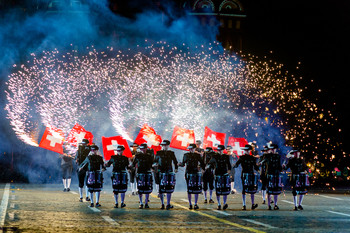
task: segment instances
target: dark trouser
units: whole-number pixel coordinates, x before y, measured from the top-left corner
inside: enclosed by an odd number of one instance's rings
[[[236,169],[232,168],[230,174],[230,182],[234,182],[235,180],[235,170]]]
[[[155,179],[155,184],[159,185],[160,183],[160,175],[159,171],[153,171],[154,181]]]
[[[133,168],[129,170],[130,182],[130,183],[134,183],[135,182],[136,174],[136,169]]]
[[[267,184],[267,179],[266,175],[261,175],[260,178],[262,183],[262,187],[261,190],[266,190]]]
[[[63,179],[71,179],[73,167],[71,164],[66,164],[61,166],[62,171],[62,175]]]
[[[209,189],[212,190],[214,189],[214,175],[211,170],[206,170],[203,175],[203,190],[206,191],[208,190],[208,185],[209,187]]]
[[[83,188],[85,183],[86,175],[86,171],[84,170],[80,170],[82,171],[78,171],[78,172],[79,188]]]

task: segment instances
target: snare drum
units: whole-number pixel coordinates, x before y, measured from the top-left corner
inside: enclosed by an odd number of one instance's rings
[[[270,194],[275,195],[279,195],[282,191],[282,176],[281,178],[280,174],[274,175],[269,175],[268,173],[267,178],[267,193]]]
[[[187,192],[190,194],[198,194],[202,192],[202,173],[198,172],[199,173],[194,173],[192,174],[188,173],[187,176]]]
[[[162,193],[173,193],[175,188],[176,180],[175,173],[171,172],[166,172],[168,173],[160,173],[160,181],[159,192]]]
[[[137,176],[137,184],[138,192],[141,194],[147,194],[152,193],[153,189],[153,184],[152,173],[150,172],[146,172],[148,173],[138,173]]]
[[[127,174],[126,172],[117,172],[113,173],[111,178],[112,180],[112,182],[113,192],[118,193],[125,193],[127,190],[128,179]]]
[[[243,173],[243,190],[247,193],[253,194],[257,192],[257,175],[253,173]]]
[[[227,172],[226,174],[222,175],[216,175],[215,177],[215,181],[216,195],[227,195],[229,194],[231,189],[230,176]]]
[[[89,192],[98,192],[102,190],[103,184],[103,175],[101,171],[89,171],[88,174],[86,184],[88,188]]]
[[[310,185],[309,181],[308,176],[307,174],[302,173],[300,174],[293,174],[293,178],[292,182],[293,188],[295,188],[297,193],[302,195],[307,193],[307,187],[311,186]]]

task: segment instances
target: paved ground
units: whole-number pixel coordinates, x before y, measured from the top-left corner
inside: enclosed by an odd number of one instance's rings
[[[159,200],[155,196],[151,196],[150,209],[138,209],[138,197],[127,194],[126,201],[127,207],[123,209],[114,209],[113,196],[110,188],[105,188],[101,196],[102,208],[89,208],[87,202],[79,203],[77,189],[67,193],[62,192],[61,186],[55,185],[7,184],[0,184],[0,196],[1,200],[0,213],[0,227],[5,232],[135,232],[210,232],[350,232],[350,195],[310,194],[303,201],[304,211],[292,212],[292,197],[290,192],[280,196],[279,204],[280,210],[276,211],[268,211],[266,205],[262,205],[260,194],[256,196],[256,201],[260,204],[257,210],[241,211],[241,194],[229,195],[229,209],[225,211],[216,211],[217,204],[203,204],[203,196],[200,195],[199,203],[200,209],[196,211],[188,209],[187,196],[185,192],[175,192],[173,200],[174,210],[160,210]],[[251,206],[249,197],[246,205]]]

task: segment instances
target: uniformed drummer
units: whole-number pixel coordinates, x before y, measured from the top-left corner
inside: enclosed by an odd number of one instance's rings
[[[167,204],[166,209],[168,210],[174,207],[170,204],[171,198],[171,196],[174,191],[174,185],[166,184],[170,181],[167,178],[172,175],[172,179],[175,183],[175,175],[173,172],[173,168],[172,164],[174,164],[175,172],[176,174],[178,171],[178,163],[174,152],[170,150],[169,149],[170,141],[168,140],[163,140],[161,144],[162,150],[158,151],[156,155],[154,163],[157,164],[159,172],[160,179],[160,185],[159,189],[161,204],[161,209],[165,209],[164,202],[164,195],[162,194],[166,193],[167,195]]]
[[[233,167],[238,160],[238,158],[237,154],[233,152],[233,147],[230,145],[229,145],[226,147],[227,155],[229,155],[231,166]],[[231,194],[235,194],[236,193],[235,184],[235,179],[236,169],[231,169],[230,175],[231,189]]]
[[[125,193],[127,190],[127,170],[129,167],[129,161],[127,157],[123,155],[125,148],[123,145],[119,145],[114,149],[117,153],[117,155],[112,155],[110,160],[106,163],[106,167],[110,167],[112,164],[113,166],[112,185],[114,196],[115,201],[115,205],[114,208],[118,208],[118,195],[120,192],[121,196],[121,208],[123,208],[127,205],[124,203],[125,197]]]
[[[279,208],[277,204],[278,200],[278,196],[282,191],[281,181],[280,178],[280,174],[282,170],[281,161],[281,157],[277,152],[278,146],[275,144],[270,143],[272,144],[268,144],[268,152],[265,156],[265,159],[260,162],[263,166],[265,162],[266,164],[266,170],[267,178],[268,186],[267,184],[268,205],[268,209],[271,210],[271,195],[275,196],[274,197],[274,210],[278,210]]]
[[[265,163],[261,165],[260,178],[262,185],[261,190],[263,202],[262,204],[266,204],[266,188],[267,184],[266,169],[266,163]],[[262,152],[263,152],[262,156],[259,159],[259,163],[264,160],[268,151],[267,145],[266,147],[265,145],[261,151]]]
[[[89,154],[91,149],[90,148],[89,144],[89,140],[84,138],[85,139],[82,139],[81,143],[79,143],[75,158],[77,166],[79,167],[85,160]],[[86,177],[86,170],[85,168],[83,169],[78,169],[77,174],[78,172],[79,191],[80,198],[79,201],[82,202],[83,202],[83,190],[85,185]],[[86,193],[86,201],[90,201],[88,189],[89,188],[85,187]]]
[[[148,149],[148,147],[146,143],[144,143],[139,146],[140,152],[137,152],[133,161],[133,167],[137,167],[136,173],[138,188],[140,204],[139,208],[142,209],[144,208],[142,207],[149,208],[148,202],[149,198],[149,194],[152,192],[153,188],[153,183],[151,170],[154,158],[153,160],[154,154],[153,156],[153,151]],[[145,195],[145,206],[143,205],[143,201],[142,198],[144,193]]]
[[[102,189],[103,179],[102,170],[105,170],[104,162],[102,157],[98,154],[99,147],[95,145],[91,145],[91,150],[88,156],[80,166],[79,170],[83,170],[86,166],[87,167],[88,175],[87,184],[88,190],[90,193],[91,204],[90,207],[94,207],[94,202],[93,200],[94,192],[96,192],[96,207],[100,207],[101,206],[99,202],[100,197],[100,193]]]
[[[214,188],[214,174],[213,167],[207,167],[207,166],[211,160],[216,154],[211,147],[206,147],[203,157],[204,158],[204,162],[206,166],[205,170],[203,174],[203,184],[204,198],[205,198],[204,202],[205,204],[208,203],[207,198],[207,191],[209,187],[209,192],[210,198],[209,203],[214,203],[213,199],[212,201],[212,196]]]
[[[138,194],[137,185],[135,181],[136,179],[136,168],[135,168],[132,166],[131,166],[137,152],[138,148],[139,145],[137,143],[133,143],[131,147],[131,150],[132,156],[133,157],[129,158],[129,165],[130,163],[129,169],[129,173],[130,183],[132,195]]]
[[[259,205],[254,203],[254,195],[256,191],[256,184],[254,180],[253,183],[249,182],[250,180],[249,179],[255,180],[255,177],[254,170],[258,171],[259,167],[256,163],[256,158],[250,153],[252,149],[251,145],[247,144],[246,146],[241,148],[244,154],[239,158],[234,167],[235,168],[237,168],[240,164],[242,168],[242,173],[241,177],[242,181],[242,199],[243,205],[242,210],[246,210],[246,192],[248,192],[251,194],[252,210],[256,209]]]
[[[184,154],[182,163],[178,165],[184,167],[186,164],[185,180],[186,178],[188,197],[189,205],[189,209],[193,209],[194,208],[195,210],[199,209],[198,204],[198,196],[202,189],[201,177],[201,173],[199,173],[199,166],[204,170],[205,166],[200,154],[196,152],[195,153],[196,145],[197,144],[188,144],[190,145],[186,148],[190,150],[188,151],[190,152]],[[195,194],[195,204],[193,207],[192,204],[192,194]],[[195,184],[195,186],[192,185]]]
[[[220,197],[222,194],[223,198],[223,210],[226,210],[228,207],[227,200],[227,196],[230,192],[230,181],[229,174],[231,169],[231,165],[229,155],[222,153],[225,149],[225,145],[218,145],[217,150],[218,151],[217,155],[212,158],[209,163],[210,167],[214,168],[215,172],[215,183],[216,193],[218,204],[218,210],[221,210],[221,202]]]
[[[304,160],[300,156],[300,152],[298,149],[294,148],[289,153],[286,157],[292,157],[285,166],[285,164],[282,165],[285,170],[290,169],[292,173],[291,178],[292,191],[294,204],[295,205],[294,210],[303,210],[302,203],[304,196],[307,192],[306,186],[307,174],[307,166]],[[299,194],[299,202],[297,205],[297,194]],[[299,180],[296,180],[298,176]],[[301,180],[303,176],[304,180]],[[299,182],[299,184],[296,183]]]

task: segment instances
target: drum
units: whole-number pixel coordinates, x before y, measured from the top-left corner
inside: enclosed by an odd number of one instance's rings
[[[190,174],[188,172],[187,177],[187,192],[190,194],[200,194],[202,191],[202,173],[200,172],[196,173]]]
[[[274,175],[269,175],[268,173],[267,178],[267,193],[270,194],[275,195],[279,195],[282,191],[282,178],[280,174]]]
[[[216,175],[215,177],[215,181],[216,195],[227,195],[229,194],[231,190],[230,175],[227,173],[223,175]]]
[[[89,192],[98,192],[102,190],[103,184],[103,175],[101,171],[89,171],[87,177],[86,185],[87,185]]]
[[[126,172],[116,172],[114,173],[113,173],[111,178],[112,180],[112,182],[113,192],[118,193],[125,193],[127,191],[128,177]]]
[[[243,190],[247,193],[253,194],[257,192],[257,175],[253,173],[243,173],[243,181],[242,179],[243,185]]]
[[[295,188],[297,193],[302,195],[307,193],[307,187],[311,186],[310,185],[308,177],[308,175],[304,173],[300,173],[302,174],[293,174],[293,178],[292,182],[293,188]]]
[[[138,173],[137,176],[137,184],[138,192],[141,194],[148,194],[152,192],[153,190],[153,184],[152,173],[150,172],[146,172],[148,173]]]
[[[160,184],[159,189],[160,193],[173,193],[175,188],[176,180],[175,173],[171,172],[166,172],[168,173],[160,173]]]

